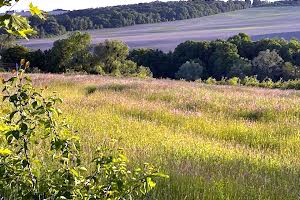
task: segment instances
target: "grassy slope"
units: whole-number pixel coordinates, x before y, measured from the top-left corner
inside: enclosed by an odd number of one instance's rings
[[[295,199],[299,198],[300,140],[300,93],[295,91],[284,91],[242,87],[212,86],[175,81],[127,79],[89,76],[34,75],[35,82],[39,85],[48,85],[51,91],[58,91],[59,95],[65,100],[62,106],[65,116],[74,128],[78,130],[84,146],[82,155],[91,160],[93,150],[107,138],[117,138],[121,146],[125,148],[130,158],[137,163],[150,162],[158,164],[171,177],[169,181],[161,183],[151,199],[171,200],[218,199]],[[87,95],[89,86],[97,86],[96,92]]]
[[[93,43],[97,43],[107,39],[117,39],[125,41],[130,47],[135,48],[146,47],[157,48],[165,50],[169,50],[175,48],[178,44],[187,40],[210,40],[220,38],[227,38],[240,32],[248,33],[256,38],[277,36],[289,38],[296,37],[300,38],[300,6],[298,7],[281,7],[255,8],[225,13],[199,18],[172,22],[152,24],[134,26],[121,28],[90,31],[93,39]],[[30,47],[45,49],[51,47],[53,40],[58,38],[52,38],[54,39],[32,40],[23,43]]]

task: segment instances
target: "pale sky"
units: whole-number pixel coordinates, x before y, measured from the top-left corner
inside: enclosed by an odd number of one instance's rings
[[[132,4],[136,3],[149,2],[154,0],[20,0],[13,8],[13,10],[19,10],[17,11],[29,9],[28,8],[28,6],[31,1],[34,5],[36,5],[41,9],[45,11],[49,11],[51,10],[60,8],[61,9],[73,10],[76,9],[93,8],[100,7],[117,5],[126,4]],[[7,9],[0,9],[0,12],[5,12]],[[165,1],[167,0],[163,0],[161,1]]]

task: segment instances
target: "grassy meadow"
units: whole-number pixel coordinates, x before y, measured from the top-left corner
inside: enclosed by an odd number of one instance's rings
[[[65,76],[61,75],[33,75],[33,79],[36,86],[41,87],[47,86],[49,95],[54,91],[65,100],[61,107],[67,121],[77,130],[83,146],[82,155],[88,159],[92,159],[95,149],[109,139],[113,138],[117,140],[119,146],[124,147],[129,158],[136,164],[148,162],[161,166],[161,170],[170,176],[169,180],[159,182],[156,190],[150,195],[148,199],[171,200],[193,200],[204,199],[223,200],[254,199],[291,200],[300,199],[300,92],[289,90],[274,90],[246,87],[204,85],[199,83],[191,83],[179,81],[147,79],[118,78],[82,75]],[[6,109],[3,103],[1,110]]]

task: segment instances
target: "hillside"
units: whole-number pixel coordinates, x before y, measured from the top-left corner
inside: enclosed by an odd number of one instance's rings
[[[267,7],[265,8],[254,8],[215,15],[199,18],[179,21],[142,25],[137,25],[123,28],[107,29],[89,31],[92,35],[93,43],[97,43],[107,39],[116,39],[124,41],[132,48],[148,47],[161,49],[166,51],[173,49],[181,42],[188,40],[210,40],[220,38],[227,38],[240,32],[244,32],[250,35],[255,39],[263,37],[274,37],[278,36],[287,38],[296,37],[300,38],[300,7]],[[50,39],[33,39],[29,41],[21,41],[20,43],[34,49],[46,49],[51,47],[54,40],[59,38],[52,38]]]
[[[178,81],[147,79],[114,78],[94,76],[33,75],[33,79],[36,85],[48,86],[48,92],[57,91],[59,96],[64,99],[62,109],[67,120],[78,132],[83,144],[82,155],[86,158],[93,158],[92,152],[108,138],[114,138],[119,140],[119,145],[125,148],[128,157],[137,163],[150,162],[162,167],[163,171],[170,175],[170,179],[165,182],[158,183],[158,188],[149,199],[167,200],[228,199],[232,200],[261,199],[275,200],[282,199],[297,199],[299,194],[299,176],[300,162],[299,158],[300,106],[299,92],[274,90],[244,87],[212,86]]]
[[[124,27],[139,24],[148,24],[162,22],[181,20],[194,18],[232,11],[249,8],[251,4],[244,1],[209,1],[189,0],[187,1],[168,1],[166,2],[158,1],[146,3],[133,4],[107,7],[84,9],[67,12],[63,14],[54,16],[50,16],[45,20],[40,20],[34,16],[29,18],[32,26],[37,30],[39,38],[44,38],[50,36],[55,36],[64,34],[67,31],[80,31],[96,29]]]

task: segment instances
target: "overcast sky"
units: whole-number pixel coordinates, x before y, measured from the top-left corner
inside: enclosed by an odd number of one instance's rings
[[[124,4],[131,4],[143,2],[149,2],[154,0],[22,0],[16,4],[13,9],[13,10],[17,10],[19,11],[25,9],[27,9],[30,2],[33,2],[33,4],[39,6],[39,8],[45,11],[49,11],[55,9],[59,9],[57,8],[71,10],[77,9],[92,8],[98,7],[109,6]],[[5,12],[7,8],[5,9],[0,9],[1,12]]]

